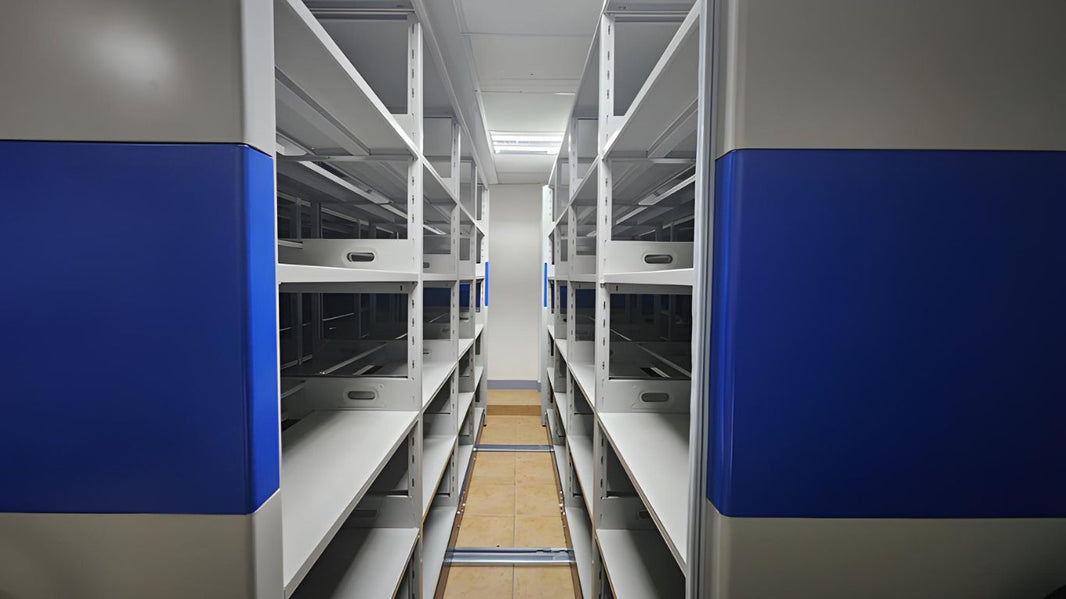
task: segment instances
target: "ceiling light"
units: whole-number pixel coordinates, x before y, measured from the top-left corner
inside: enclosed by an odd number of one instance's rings
[[[553,155],[558,152],[563,138],[563,133],[522,133],[491,131],[490,135],[492,140],[494,152],[500,154]]]

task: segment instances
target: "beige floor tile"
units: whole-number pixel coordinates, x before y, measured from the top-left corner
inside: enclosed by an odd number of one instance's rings
[[[513,442],[517,444],[525,444],[544,445],[549,443],[547,432],[547,428],[541,426],[538,419],[538,424],[534,425],[520,424],[515,427],[514,440]]]
[[[516,433],[516,426],[514,422],[508,419],[513,417],[490,415],[487,420],[487,424],[481,434],[480,443],[485,444],[508,444],[512,443]]]
[[[505,453],[479,452],[475,460],[471,485],[484,484],[513,484],[515,480],[515,453]]]
[[[570,598],[575,596],[570,568],[558,566],[548,567],[518,567],[514,568],[513,599],[557,599]]]
[[[533,390],[511,390],[498,389],[494,390],[489,390],[487,401],[489,405],[540,405],[540,392]]]
[[[561,514],[549,516],[517,516],[514,523],[514,547],[543,547],[566,548],[566,540],[564,535]]]
[[[513,546],[515,535],[515,524],[513,516],[485,516],[469,514],[464,514],[460,526],[456,546],[463,547],[509,547]]]
[[[466,500],[465,515],[483,515],[512,516],[515,512],[515,499],[516,487],[510,484],[504,485],[472,484]]]
[[[552,455],[546,451],[541,453],[519,453],[515,454],[515,479],[521,482],[546,481],[555,482],[555,470]]]
[[[454,567],[450,568],[444,595],[446,599],[484,599],[507,598],[512,597],[514,576],[513,572],[514,568],[510,566],[499,567],[469,566],[467,567]]]
[[[515,505],[515,514],[522,516],[534,516],[558,514],[560,510],[558,492],[553,481],[532,481],[527,483],[520,482],[516,484]]]

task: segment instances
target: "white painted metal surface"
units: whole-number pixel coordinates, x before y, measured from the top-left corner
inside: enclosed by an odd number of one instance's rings
[[[286,593],[290,595],[303,578],[393,453],[414,425],[417,414],[413,412],[335,410],[315,412],[282,434],[282,534],[284,549],[283,568]]]
[[[318,561],[293,596],[294,599],[340,599],[356,597],[393,597],[397,591],[418,537],[419,528],[367,528],[347,527],[341,529],[334,538],[329,548]]]

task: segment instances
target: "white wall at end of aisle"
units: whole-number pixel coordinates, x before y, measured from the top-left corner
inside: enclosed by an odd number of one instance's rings
[[[490,246],[489,303],[492,315],[492,326],[488,330],[488,350],[492,366],[492,380],[527,381],[538,380],[538,340],[542,291],[542,267],[540,259],[541,184],[531,185],[498,185],[490,187],[492,206]]]

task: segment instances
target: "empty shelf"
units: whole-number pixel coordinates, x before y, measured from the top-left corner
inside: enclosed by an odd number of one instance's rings
[[[480,323],[475,325],[475,336],[474,334],[475,339],[481,335],[484,329],[485,325]]]
[[[277,281],[279,285],[300,284],[345,283],[372,282],[411,282],[418,280],[418,274],[413,272],[406,272],[335,267],[287,264],[278,263],[277,268]]]
[[[422,372],[422,392],[423,406],[428,405],[435,395],[447,381],[456,365],[455,361],[447,362],[441,362],[424,360]]]
[[[458,343],[458,356],[461,357],[471,348],[474,342],[474,338],[459,338]]]
[[[567,361],[567,339],[556,339],[555,342],[558,349],[558,352],[564,361]]]
[[[470,406],[474,400],[474,392],[460,392],[458,395],[458,413],[462,420],[466,415]]]
[[[423,541],[423,569],[422,573],[423,587],[423,597],[433,597],[440,575],[457,508],[449,506],[433,507],[426,519]]]
[[[424,514],[428,512],[429,507],[452,456],[452,451],[457,441],[457,434],[448,436],[427,436],[423,442],[423,506]]]
[[[353,597],[392,597],[400,585],[419,533],[419,528],[362,528],[348,527],[340,530],[293,595],[294,599],[339,599]]]
[[[688,526],[688,487],[689,417],[685,414],[637,413],[599,413],[602,427],[642,500],[662,533],[668,548],[683,568],[686,562]]]
[[[617,129],[607,141],[604,156],[616,152],[628,155],[642,154],[663,156],[695,132],[698,89],[697,80],[699,56],[699,2],[690,11],[632,102]]]
[[[554,396],[556,405],[559,411],[559,417],[564,433],[567,432],[567,419],[570,409],[568,393],[555,393]]]
[[[595,370],[593,364],[576,362],[568,364],[574,379],[584,394],[590,405],[594,405],[595,395]]]
[[[591,589],[592,585],[592,543],[590,521],[586,511],[579,507],[568,507],[565,511],[571,537],[583,597],[592,597]]]
[[[482,379],[484,374],[485,368],[481,366],[474,366],[474,383],[475,389]]]
[[[336,410],[314,412],[282,433],[282,482],[283,574],[286,593],[291,593],[306,574],[396,449],[403,441],[415,422],[416,412]]]
[[[690,288],[693,284],[693,268],[681,268],[655,271],[633,272],[604,274],[604,282],[608,284],[639,285],[664,285]]]
[[[275,68],[277,83],[277,128],[307,147],[343,148],[353,155],[380,154],[416,154],[414,144],[341,50],[301,0],[275,0],[274,21]],[[304,99],[313,97],[313,103]]]
[[[571,458],[587,507],[590,503],[594,492],[593,473],[593,462],[592,439],[588,437],[579,435],[572,435],[565,438],[569,446]]]
[[[601,553],[615,599],[640,598],[657,598],[670,599],[685,596],[684,578],[670,554],[656,548],[662,543],[656,530],[596,529]]]

